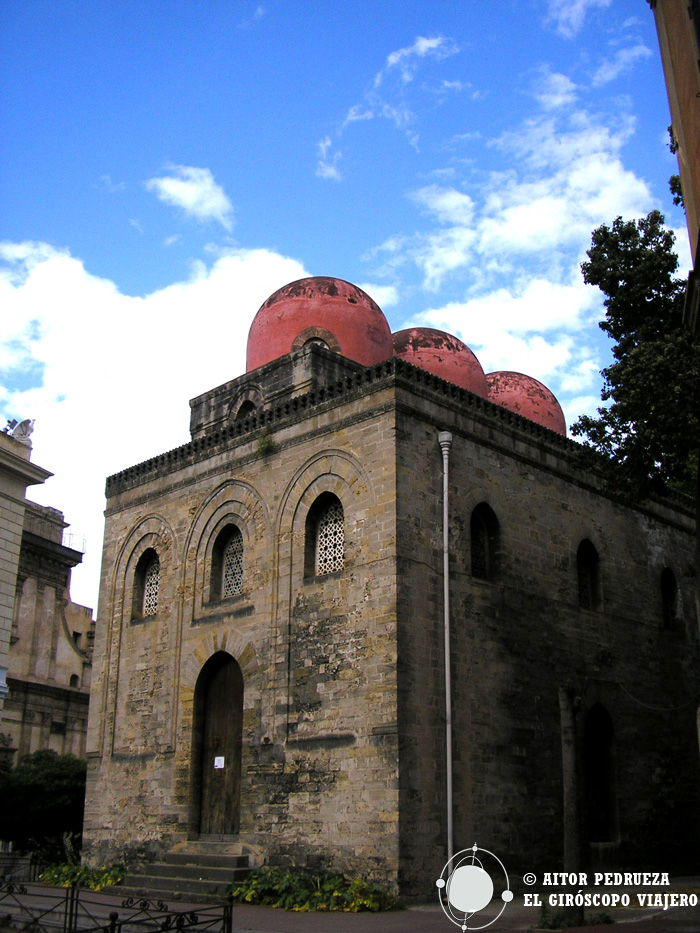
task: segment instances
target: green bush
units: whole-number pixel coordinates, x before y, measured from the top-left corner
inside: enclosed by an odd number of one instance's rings
[[[349,880],[342,875],[328,872],[314,873],[307,871],[265,867],[250,873],[244,880],[231,886],[230,892],[234,900],[242,902],[298,911],[343,911],[350,912],[391,910],[400,907],[399,903],[378,884],[369,883],[361,879]]]
[[[39,750],[22,758],[13,770],[0,774],[0,839],[13,843],[13,848],[20,853],[35,853],[44,864],[67,859],[64,844],[68,837],[72,845],[79,850],[82,829],[87,763],[70,754],[60,755],[50,750]]]
[[[41,883],[52,886],[88,888],[95,891],[99,891],[106,886],[122,884],[126,872],[122,866],[117,865],[108,867],[91,869],[80,865],[65,863],[49,866],[40,876]]]

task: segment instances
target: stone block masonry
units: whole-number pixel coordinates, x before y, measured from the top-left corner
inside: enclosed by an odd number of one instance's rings
[[[698,633],[692,605],[693,517],[685,501],[647,502],[635,508],[611,500],[579,463],[578,447],[566,438],[397,358],[366,367],[311,344],[192,401],[191,443],[110,478],[88,747],[90,764],[84,844],[93,861],[156,856],[184,839],[215,831],[256,846],[271,864],[332,868],[382,881],[408,898],[430,896],[446,858],[444,679],[442,640],[442,464],[437,431],[453,433],[449,521],[454,727],[455,842],[458,848],[477,844],[497,853],[511,871],[559,867],[571,827],[564,814],[565,780],[573,780],[581,863],[604,859],[630,864],[646,860],[651,839],[663,865],[692,859],[698,827],[698,763],[694,697],[698,694]],[[241,591],[222,597],[221,574],[234,525],[243,541]],[[575,767],[563,778],[560,691],[570,698],[575,734]],[[320,534],[342,535],[341,564],[320,574],[314,556]],[[157,609],[143,613],[144,574],[158,571]],[[676,582],[672,610],[664,609],[660,579],[668,569]]]

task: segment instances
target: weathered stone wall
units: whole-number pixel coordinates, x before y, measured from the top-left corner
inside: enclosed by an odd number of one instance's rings
[[[69,753],[84,758],[87,729],[93,626],[91,610],[70,602],[70,570],[82,560],[82,554],[61,544],[65,524],[61,511],[27,501],[16,578],[16,590],[8,661],[10,689],[0,716],[0,725],[6,761],[13,766],[24,756],[40,749],[51,749],[60,754]]]
[[[399,560],[399,697],[402,889],[428,894],[446,859],[446,831],[442,555],[442,458],[437,431],[447,429],[453,434],[450,462],[450,576],[453,721],[455,851],[476,843],[498,854],[509,868],[535,871],[563,863],[564,835],[560,686],[570,694],[576,714],[577,767],[581,864],[603,859],[623,865],[690,864],[698,830],[698,765],[696,729],[698,634],[692,599],[693,523],[688,513],[650,504],[644,511],[624,507],[601,494],[594,479],[577,469],[574,445],[541,431],[535,443],[524,438],[517,422],[496,432],[485,418],[435,403],[425,391],[422,402],[408,392],[399,394],[397,485]],[[612,717],[618,830],[609,845],[590,845],[586,821],[584,723],[587,712],[599,702]],[[486,502],[498,519],[499,539],[491,579],[479,579],[472,574],[470,528],[472,511]],[[596,609],[581,609],[578,598],[577,548],[587,537],[600,556],[601,606]],[[663,568],[672,568],[679,585],[677,620],[670,630],[663,620],[660,578]]]
[[[240,838],[264,845],[269,859],[339,866],[349,871],[374,871],[391,882],[398,868],[398,803],[396,750],[395,553],[393,418],[382,393],[358,393],[346,403],[298,420],[273,434],[273,449],[262,451],[251,435],[198,461],[118,492],[108,501],[96,668],[91,704],[89,748],[90,776],[86,813],[86,844],[94,859],[103,859],[118,849],[151,856],[197,830],[197,801],[192,799],[195,685],[204,664],[216,651],[226,651],[238,661],[245,679]],[[345,561],[343,570],[320,578],[305,574],[305,520],[312,503],[325,491],[338,496],[344,508]],[[235,522],[244,540],[244,592],[228,599],[211,599],[212,544],[227,522]],[[133,618],[134,571],[140,556],[152,547],[162,562],[158,613],[152,618]]]
[[[241,419],[246,411],[268,410],[287,401],[292,397],[335,384],[346,377],[361,373],[363,369],[360,365],[327,349],[314,345],[283,357],[190,400],[190,432],[192,438],[198,438],[217,430],[221,430]]]
[[[0,710],[2,708],[7,691],[8,658],[11,638],[19,557],[26,502],[25,493],[27,486],[43,483],[51,474],[46,470],[30,462],[31,448],[28,437],[21,441],[0,431]],[[0,767],[9,767],[11,763],[6,752],[10,739],[0,731]]]
[[[231,423],[225,392],[218,390],[201,410],[219,425],[186,445],[110,478],[94,685],[91,699],[86,844],[94,859],[109,860],[119,850],[150,857],[198,830],[196,752],[198,679],[208,659],[223,651],[237,660],[244,682],[240,839],[261,847],[269,861],[331,866],[380,878],[411,896],[430,896],[446,857],[442,553],[442,459],[436,433],[451,430],[450,577],[454,735],[455,847],[481,845],[501,857],[509,870],[560,870],[563,856],[562,695],[575,720],[575,775],[582,863],[595,859],[629,864],[687,857],[696,828],[698,776],[696,720],[698,637],[691,596],[692,519],[682,503],[629,508],[608,499],[578,464],[576,444],[397,360],[349,373],[238,424]],[[609,843],[591,847],[587,823],[585,718],[598,703],[605,707],[614,731],[615,828]],[[345,561],[343,570],[317,578],[304,567],[306,518],[322,493],[337,495],[344,508]],[[240,529],[244,545],[243,592],[220,600],[212,587],[214,543],[231,521]],[[470,516],[484,502],[499,525],[491,572],[485,580],[472,573]],[[137,561],[151,548],[161,559],[159,611],[149,619],[133,613]],[[600,606],[580,608],[576,550],[588,538],[599,553]],[[673,626],[663,620],[659,576],[671,568],[680,588]],[[287,360],[290,374],[301,359],[321,368],[328,351],[309,347]],[[229,400],[248,384],[250,375],[228,385]]]

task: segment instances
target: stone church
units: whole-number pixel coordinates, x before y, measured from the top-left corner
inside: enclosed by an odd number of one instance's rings
[[[385,882],[407,897],[431,894],[447,857],[448,822],[453,828],[455,851],[476,843],[496,854],[510,870],[562,871],[565,857],[590,865],[675,869],[696,854],[700,773],[696,717],[700,694],[698,628],[692,595],[693,505],[680,496],[629,507],[607,496],[567,435],[562,409],[548,388],[517,372],[485,374],[476,356],[458,338],[421,327],[392,334],[382,310],[364,291],[339,279],[310,277],[277,290],[260,308],[249,331],[246,373],[190,401],[190,442],[108,478],[103,564],[90,707],[85,847],[91,861],[107,862],[123,854],[152,859],[189,840],[220,839],[245,846],[262,862],[331,868]],[[446,720],[451,726],[451,793],[447,791]]]

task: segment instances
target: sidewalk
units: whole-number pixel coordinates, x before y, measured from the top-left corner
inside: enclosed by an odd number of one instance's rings
[[[246,905],[233,905],[233,933],[447,933],[461,929],[446,917],[436,900],[436,904],[399,911],[374,914],[368,913],[300,913]],[[615,923],[569,929],[568,933],[612,933],[616,930],[620,933],[700,933],[700,906],[692,908],[672,908],[668,910],[635,908],[591,912],[599,914],[604,911],[614,918]],[[498,920],[484,929],[493,933],[504,931],[525,931],[535,929],[540,916],[539,908],[524,907],[521,895],[508,904]],[[490,919],[485,910],[471,919],[468,929],[473,931]],[[692,879],[694,888],[700,884],[700,879]]]
[[[232,910],[232,933],[448,933],[460,930],[460,926],[447,918],[440,906],[436,893],[434,903],[398,911],[379,913],[310,912],[305,913],[234,903]],[[700,933],[700,906],[686,908],[625,908],[613,910],[595,910],[590,913],[607,912],[615,921],[615,925],[588,926],[570,929],[569,933],[645,933]],[[493,913],[488,914],[491,905],[472,917],[467,929],[475,930],[480,927],[490,933],[534,930],[540,918],[540,908],[524,906],[522,893],[504,908],[500,916],[492,925],[483,927],[503,905],[494,901]],[[24,893],[0,904],[4,915],[13,914],[22,902],[31,903],[39,899],[63,894],[65,889],[47,888],[37,883],[27,883]],[[90,908],[95,918],[98,914],[106,923],[111,911],[118,911],[125,920],[121,896],[115,893],[96,893],[90,892]],[[168,903],[171,912],[204,911],[212,906],[188,901],[173,900]],[[676,879],[671,886],[672,891],[700,891],[700,878]]]

